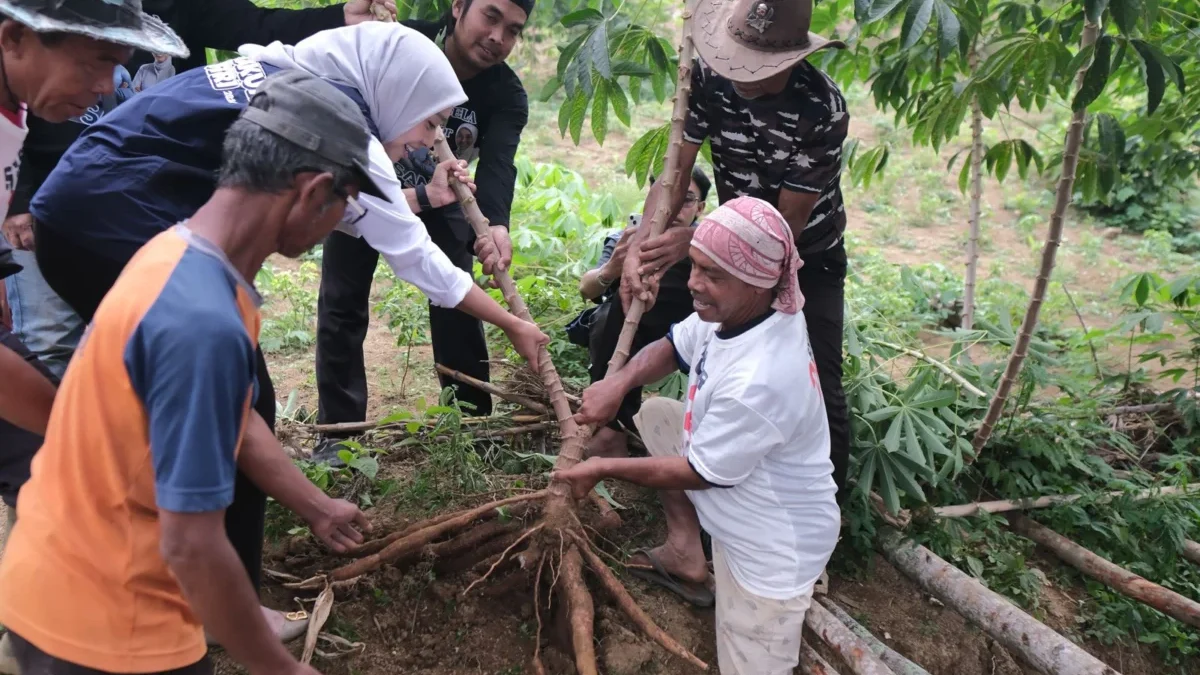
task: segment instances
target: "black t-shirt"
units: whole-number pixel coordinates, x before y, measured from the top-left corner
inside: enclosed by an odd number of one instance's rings
[[[500,63],[485,70],[469,80],[461,83],[468,98],[467,102],[457,107],[445,127],[447,139],[456,156],[466,161],[479,160],[473,176],[477,186],[476,199],[481,211],[492,225],[508,225],[516,178],[515,156],[521,133],[528,120],[528,99],[520,79],[506,63]],[[454,205],[418,214],[436,241],[439,231],[449,227],[460,241],[470,240],[471,232],[458,206]],[[427,153],[418,153],[414,156],[396,163],[397,176],[405,187],[411,187],[428,182],[436,164]],[[402,23],[434,40],[445,26],[439,22],[412,20]]]
[[[696,145],[710,139],[719,203],[723,203],[737,196],[757,197],[777,206],[781,189],[821,195],[797,244],[801,256],[829,249],[840,241],[847,221],[840,184],[842,146],[848,131],[849,117],[845,100],[834,82],[807,61],[795,66],[787,88],[779,94],[752,100],[741,99],[730,80],[717,75],[698,58],[693,65],[689,110],[683,138]]]

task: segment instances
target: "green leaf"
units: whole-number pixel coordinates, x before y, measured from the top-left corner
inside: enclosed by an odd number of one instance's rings
[[[612,68],[613,76],[618,77],[624,76],[631,77],[648,77],[652,74],[652,70],[641,64],[630,61],[621,61],[614,64]]]
[[[874,0],[870,10],[867,14],[867,24],[876,21],[886,16],[899,6],[902,0]]]
[[[590,8],[585,8],[568,14],[563,17],[560,22],[565,27],[570,28],[581,25],[592,25],[604,20],[604,16],[600,11]]]
[[[565,136],[569,125],[570,116],[574,103],[574,95],[567,97],[560,106],[558,116],[558,123],[560,136]]]
[[[604,79],[611,80],[613,76],[611,61],[609,51],[607,27],[605,23],[598,23],[589,39],[587,48],[591,58],[591,65]]]
[[[968,423],[949,408],[941,408],[938,412],[945,420],[958,427],[966,427]]]
[[[919,440],[914,428],[914,423],[910,414],[903,415],[905,434],[906,448],[907,456],[917,461],[922,458],[922,451],[920,445]],[[898,454],[893,456],[900,456]]]
[[[550,100],[557,91],[562,87],[562,83],[558,76],[552,76],[545,84],[538,95],[538,100],[542,102],[546,102]]]
[[[854,11],[855,21],[859,24],[866,24],[872,4],[872,0],[854,0]]]
[[[603,79],[596,79],[592,103],[591,122],[592,132],[598,143],[602,146],[607,133],[608,111],[608,82]]]
[[[598,494],[615,509],[625,509],[625,507],[616,501],[607,487],[602,480],[596,484],[595,489],[596,493]]]
[[[1142,40],[1130,40],[1142,60],[1148,99],[1147,104],[1147,115],[1152,115],[1164,98],[1166,78],[1168,73],[1179,90],[1183,92],[1183,84],[1182,75],[1178,70],[1178,66],[1154,46]],[[1164,69],[1164,60],[1168,64]]]
[[[1138,278],[1137,284],[1134,290],[1134,297],[1136,304],[1140,307],[1144,307],[1149,295],[1151,289],[1150,282],[1150,277],[1143,275]]]
[[[379,468],[378,462],[374,456],[358,456],[351,459],[347,464],[352,468],[360,472],[370,480],[375,480],[378,474]]]
[[[1012,160],[1012,144],[1009,142],[1003,142],[995,146],[998,151],[995,162],[994,173],[995,177],[998,182],[1003,182],[1011,166]]]
[[[1085,0],[1085,15],[1090,22],[1099,24],[1103,13],[1109,4],[1109,0]]]
[[[900,502],[895,479],[893,473],[892,466],[885,455],[879,462],[879,472],[880,476],[879,487],[879,491],[890,513],[895,514],[899,512],[900,508]]]
[[[966,558],[966,563],[971,574],[977,578],[982,579],[984,575],[984,566],[981,560],[976,557],[967,555]]]
[[[941,58],[948,58],[951,53],[958,49],[961,26],[957,16],[948,4],[943,0],[936,0],[934,5],[938,22],[939,54]]]
[[[1108,81],[1110,70],[1112,54],[1113,38],[1107,34],[1100,37],[1096,44],[1094,58],[1084,77],[1083,83],[1073,100],[1072,107],[1074,111],[1082,110],[1099,97]]]
[[[1123,129],[1115,117],[1107,113],[1103,113],[1096,116],[1099,138],[1099,142],[1103,163],[1100,167],[1100,189],[1105,196],[1111,192],[1115,184],[1116,177],[1120,170],[1120,162],[1124,155],[1125,147],[1125,137]]]
[[[923,409],[940,408],[952,404],[957,398],[956,392],[950,390],[927,390],[919,395],[915,400],[912,405],[917,408]]]
[[[864,491],[869,491],[873,489],[875,476],[878,460],[878,450],[872,449],[866,453],[861,466],[858,477],[858,483]]]
[[[588,107],[588,96],[579,90],[571,102],[571,107],[569,119],[569,129],[574,143],[578,145],[580,141],[584,119],[585,119]]]
[[[969,186],[970,176],[970,171],[972,162],[968,161],[965,161],[959,173],[958,180],[958,184],[961,192],[964,196],[966,194]]]
[[[902,49],[908,49],[915,45],[927,29],[934,9],[935,0],[911,0],[905,15],[901,30]]]
[[[631,125],[631,116],[629,102],[624,90],[615,80],[607,84],[609,101],[618,120],[627,127]]]
[[[884,439],[884,445],[887,450],[892,453],[899,452],[901,432],[903,431],[903,416],[896,416],[889,427]]]
[[[892,468],[892,475],[896,481],[897,487],[913,498],[923,502],[925,498],[924,492],[910,469],[898,461]],[[900,459],[904,457],[903,455],[895,455],[892,459]]]
[[[412,411],[402,410],[391,414],[383,418],[376,423],[380,426],[384,426],[398,422],[408,420],[412,418]]]
[[[892,417],[902,409],[898,406],[889,406],[871,412],[864,415],[863,417],[869,421],[874,422],[879,422]]]
[[[568,67],[588,36],[585,32],[569,43],[566,47],[560,48],[560,53],[557,65],[556,74],[564,83],[568,88],[568,94],[573,96],[574,92],[573,88],[574,84],[566,75]]]
[[[1121,33],[1127,35],[1131,34],[1135,31],[1141,12],[1141,2],[1138,0],[1112,0],[1111,5],[1111,13]]]

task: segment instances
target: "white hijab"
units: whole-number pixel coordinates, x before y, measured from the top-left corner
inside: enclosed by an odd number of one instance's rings
[[[238,49],[240,54],[278,67],[300,69],[322,78],[353,87],[361,94],[384,143],[390,142],[438,112],[464,103],[467,99],[457,77],[442,51],[424,35],[400,24],[369,21],[357,25],[322,31],[291,46],[276,41],[266,46],[247,44]]]

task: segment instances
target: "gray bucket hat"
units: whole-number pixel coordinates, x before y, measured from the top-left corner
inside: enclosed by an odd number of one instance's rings
[[[187,58],[191,53],[180,37],[158,18],[144,13],[141,0],[0,0],[0,13],[37,32],[66,32],[135,48],[157,54],[165,54],[178,58]]]

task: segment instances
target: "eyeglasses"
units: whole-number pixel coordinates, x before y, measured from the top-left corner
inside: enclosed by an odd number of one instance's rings
[[[696,193],[688,192],[685,197],[684,202],[685,205],[689,205],[698,203],[702,200]]]

